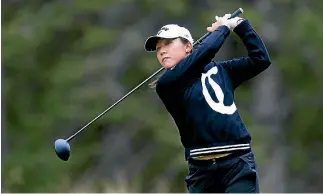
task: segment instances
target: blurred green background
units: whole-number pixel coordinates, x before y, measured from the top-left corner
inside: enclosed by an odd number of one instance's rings
[[[187,192],[184,179],[188,172],[176,126],[154,91],[145,85],[107,114],[84,131],[78,138],[71,142],[72,154],[68,162],[59,161],[54,151],[53,143],[58,138],[66,138],[91,120],[147,77],[160,68],[154,53],[145,52],[143,46],[145,39],[165,24],[174,23],[187,27],[196,40],[204,34],[216,15],[220,16],[242,7],[245,12],[242,17],[249,19],[266,44],[272,60],[272,66],[259,76],[247,82],[236,91],[236,104],[253,137],[253,147],[259,166],[261,192],[323,192],[322,154],[323,82],[323,35],[323,1],[315,0],[162,0],[35,0],[31,1],[15,0],[2,0],[2,108],[1,143],[2,165],[2,192]],[[241,40],[232,32],[215,59],[220,60],[247,55]]]

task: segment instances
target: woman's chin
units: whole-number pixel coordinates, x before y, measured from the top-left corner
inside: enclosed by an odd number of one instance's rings
[[[166,69],[172,69],[175,65],[171,63],[166,63],[162,65],[164,66],[163,67]]]

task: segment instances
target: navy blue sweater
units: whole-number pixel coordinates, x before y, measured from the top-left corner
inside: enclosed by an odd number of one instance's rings
[[[250,149],[251,136],[247,128],[243,122],[237,110],[234,100],[234,91],[240,84],[264,71],[271,63],[269,55],[265,46],[261,39],[251,26],[248,20],[244,20],[233,30],[242,40],[248,52],[248,56],[225,61],[213,61],[214,56],[219,50],[230,33],[230,30],[225,26],[220,26],[200,44],[199,48],[195,50],[187,57],[182,60],[171,70],[167,70],[159,79],[156,86],[156,91],[166,108],[173,118],[178,128],[183,146],[185,147],[185,155],[186,159],[192,157],[220,153],[232,152],[239,150]]]

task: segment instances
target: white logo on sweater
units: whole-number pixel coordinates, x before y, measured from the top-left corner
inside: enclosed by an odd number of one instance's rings
[[[203,73],[201,78],[202,86],[202,91],[206,101],[213,110],[222,114],[226,114],[230,115],[234,113],[237,109],[235,104],[233,101],[232,105],[228,106],[225,106],[224,103],[224,94],[221,88],[211,77],[211,75],[216,74],[217,74],[218,70],[218,69],[216,66],[212,68],[206,73]],[[205,84],[206,80],[208,80],[211,87],[212,87],[219,102],[218,103],[213,100]]]

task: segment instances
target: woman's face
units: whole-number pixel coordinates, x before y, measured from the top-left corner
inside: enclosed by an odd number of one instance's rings
[[[189,54],[192,49],[192,47],[190,43],[184,43],[178,38],[174,39],[162,39],[158,40],[156,47],[157,51],[157,56],[158,60],[162,66],[166,69],[170,69],[172,68]]]

